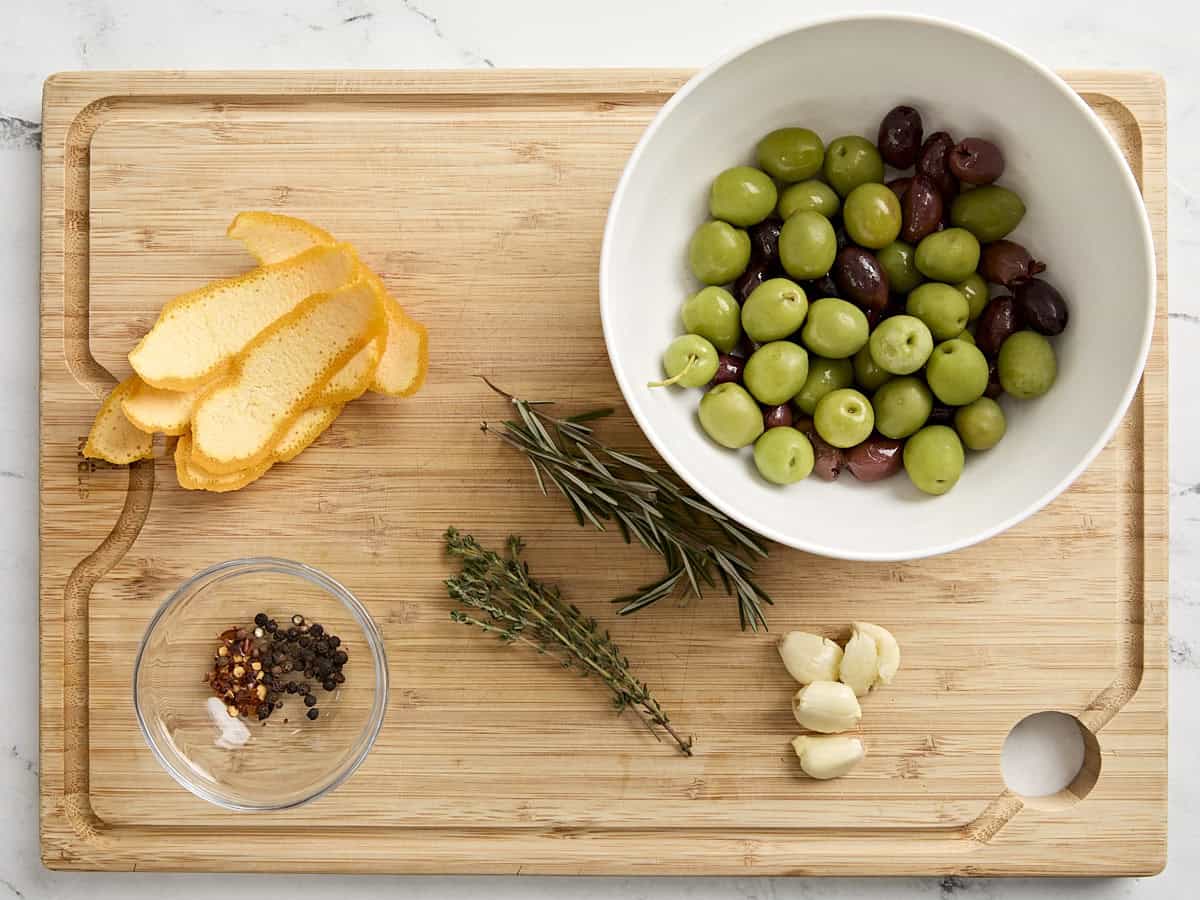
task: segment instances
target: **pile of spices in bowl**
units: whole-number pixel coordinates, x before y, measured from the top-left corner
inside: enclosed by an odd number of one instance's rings
[[[204,678],[232,717],[256,718],[262,722],[283,706],[285,694],[294,694],[301,698],[307,719],[315,720],[319,717],[318,701],[313,684],[332,693],[346,680],[342,669],[349,660],[339,637],[329,633],[319,623],[308,623],[302,615],[294,614],[283,626],[263,612],[259,612],[249,626],[232,626],[220,634],[212,669]]]

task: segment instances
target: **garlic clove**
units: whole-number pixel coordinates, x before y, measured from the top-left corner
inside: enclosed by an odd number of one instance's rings
[[[857,631],[868,635],[875,640],[878,652],[878,681],[885,685],[892,683],[900,665],[900,649],[897,641],[890,631],[876,624],[864,622],[857,622],[852,625]]]
[[[841,647],[833,641],[819,635],[801,631],[794,631],[786,633],[778,644],[778,649],[783,662],[790,675],[801,684],[808,684],[817,681],[836,681],[843,653]]]
[[[818,736],[804,735],[793,739],[792,745],[799,759],[802,770],[814,779],[826,780],[843,776],[852,770],[865,756],[865,749],[861,741],[857,738],[838,735]]]
[[[794,716],[799,724],[808,730],[825,733],[842,732],[854,727],[860,720],[862,715],[861,708],[852,689],[842,682],[823,680],[814,682],[800,689],[794,696],[792,702]]]
[[[840,680],[851,688],[856,696],[861,697],[868,693],[879,677],[879,657],[877,643],[872,636],[856,627],[845,648],[839,674]]]

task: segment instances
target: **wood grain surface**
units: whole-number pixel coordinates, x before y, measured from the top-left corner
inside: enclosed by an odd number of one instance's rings
[[[1165,108],[1162,80],[1152,74],[1076,72],[1067,77],[1116,134],[1143,189],[1158,249],[1158,326],[1142,388],[1112,443],[1068,492],[1022,525],[981,545],[940,558],[896,565],[838,562],[776,547],[761,576],[775,597],[770,634],[740,634],[732,602],[719,594],[618,619],[608,601],[658,571],[657,560],[609,535],[583,533],[561,501],[540,496],[527,466],[477,426],[506,412],[475,376],[576,411],[601,403],[621,410],[601,433],[618,446],[647,449],[621,402],[601,340],[595,272],[608,199],[632,145],[687,72],[618,71],[66,74],[45,88],[41,353],[41,820],[44,861],[53,868],[382,872],[841,874],[1151,874],[1165,861],[1167,750],[1167,427]],[[223,231],[239,209],[269,209],[305,216],[355,245],[430,334],[431,368],[426,389],[404,402],[371,395],[353,404],[313,448],[244,491],[220,496],[181,491],[166,458],[121,469],[85,462],[78,452],[101,395],[129,370],[125,355],[170,296],[251,265]],[[381,738],[359,772],[335,793],[291,812],[249,815],[225,812],[186,793],[158,767],[137,728],[129,691],[135,650],[152,612],[183,579],[210,563],[261,552],[320,566],[356,593],[382,626],[391,662],[392,690]],[[441,535],[450,523],[497,544],[511,531],[527,537],[533,569],[605,623],[680,727],[696,735],[696,757],[683,759],[627,718],[613,717],[597,683],[565,677],[551,664],[450,623]],[[822,784],[802,777],[792,751],[791,683],[774,651],[776,635],[797,626],[836,634],[855,618],[883,622],[898,634],[905,662],[895,685],[866,699],[862,733],[870,755],[851,777]],[[1005,735],[1022,717],[1045,709],[1074,713],[1097,739],[1084,774],[1061,796],[1030,802],[1006,792],[998,763]]]

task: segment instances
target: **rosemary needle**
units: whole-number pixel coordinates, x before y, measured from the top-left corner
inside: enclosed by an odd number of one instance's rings
[[[719,579],[725,591],[736,599],[742,630],[766,628],[764,605],[773,601],[754,581],[755,560],[768,552],[761,540],[638,455],[619,452],[601,443],[585,423],[611,414],[613,409],[599,409],[566,418],[553,417],[543,410],[550,401],[530,401],[511,396],[485,379],[487,385],[510,401],[520,420],[504,422],[502,430],[493,429],[484,421],[482,428],[526,455],[542,493],[549,494],[548,481],[567,500],[580,526],[590,525],[604,532],[606,522],[615,522],[626,542],[635,539],[662,558],[667,569],[662,578],[614,601],[622,604],[620,614],[629,614],[681,591],[698,598]]]
[[[444,583],[451,598],[484,615],[458,610],[451,611],[451,620],[483,629],[509,643],[522,643],[557,659],[564,668],[577,669],[582,675],[596,675],[611,691],[616,711],[633,710],[656,738],[661,740],[656,728],[666,731],[685,755],[692,755],[693,739],[681,737],[647,687],[630,672],[629,661],[595,620],[562,599],[557,588],[535,580],[520,557],[523,546],[519,538],[509,537],[506,558],[481,546],[471,535],[463,535],[451,526],[445,534],[447,553],[461,560],[462,570]]]

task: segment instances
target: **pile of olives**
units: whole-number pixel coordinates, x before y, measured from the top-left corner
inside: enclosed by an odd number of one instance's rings
[[[855,134],[837,138],[827,146],[811,129],[787,126],[765,136],[757,145],[757,166],[734,166],[714,178],[709,197],[710,219],[696,230],[687,249],[691,270],[704,287],[684,302],[681,316],[688,333],[671,342],[663,358],[667,384],[707,388],[699,406],[699,421],[712,440],[731,449],[753,444],[757,469],[769,481],[785,485],[815,474],[831,481],[846,467],[858,480],[877,481],[904,469],[919,490],[942,495],[959,481],[966,450],[983,451],[999,443],[1006,430],[1005,412],[995,399],[1003,393],[1018,399],[1038,398],[1054,384],[1058,367],[1051,337],[1064,331],[1069,313],[1061,293],[1039,276],[1046,268],[1019,244],[1006,239],[1026,214],[1021,196],[995,183],[1004,172],[1004,155],[992,141],[974,137],[956,142],[945,130],[924,137],[921,115],[911,106],[896,106],[881,120],[876,144]]]

